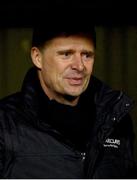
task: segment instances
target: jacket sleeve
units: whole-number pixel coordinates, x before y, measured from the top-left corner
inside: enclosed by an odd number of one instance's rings
[[[93,178],[99,178],[97,179],[103,178],[107,179],[108,178],[133,178],[137,178],[137,169],[136,164],[134,158],[133,145],[134,141],[134,137],[132,121],[130,116],[126,115],[114,128],[114,130],[110,136],[106,140],[104,144],[101,152],[96,163],[96,167],[94,173]]]

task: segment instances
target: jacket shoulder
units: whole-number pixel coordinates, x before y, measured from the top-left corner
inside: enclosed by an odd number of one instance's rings
[[[18,108],[18,106],[21,102],[21,92],[17,92],[13,94],[12,94],[1,99],[0,100],[0,111],[4,110],[15,109],[17,106]]]
[[[21,101],[21,96],[20,92],[17,92],[17,93],[7,96],[0,100],[0,126],[3,130],[4,126],[7,127],[8,127],[8,124],[10,123],[8,123],[11,118],[9,118],[16,114],[18,107],[22,104]]]

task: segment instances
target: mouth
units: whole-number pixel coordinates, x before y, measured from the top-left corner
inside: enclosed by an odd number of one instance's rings
[[[83,83],[83,78],[82,77],[78,78],[77,77],[73,77],[71,78],[67,78],[68,81],[70,85],[77,86],[81,86]]]

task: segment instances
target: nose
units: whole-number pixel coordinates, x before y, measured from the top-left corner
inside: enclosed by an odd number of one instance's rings
[[[81,55],[76,55],[73,59],[72,65],[71,66],[73,70],[75,70],[80,71],[80,72],[84,70],[85,67],[82,59]]]

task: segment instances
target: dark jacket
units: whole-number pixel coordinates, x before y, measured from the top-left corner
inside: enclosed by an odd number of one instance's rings
[[[81,96],[78,104],[76,107],[72,107],[60,104],[53,100],[49,102],[49,100],[42,90],[39,82],[35,68],[31,68],[25,77],[21,91],[15,94],[5,98],[0,101],[0,178],[7,178],[72,178],[76,179],[81,178],[135,178],[134,172],[133,143],[134,136],[131,118],[129,115],[129,111],[133,105],[133,101],[122,92],[113,90],[93,76],[92,75],[90,84],[86,91]]]

